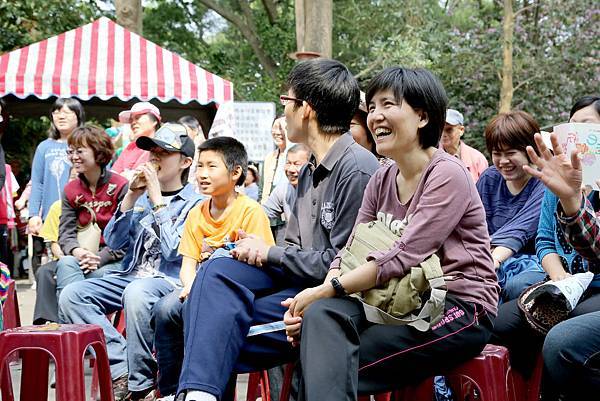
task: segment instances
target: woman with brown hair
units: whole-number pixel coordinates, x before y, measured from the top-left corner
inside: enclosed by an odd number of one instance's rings
[[[104,245],[103,239],[100,239],[99,252],[84,248],[78,238],[78,231],[95,223],[102,231],[111,218],[127,191],[128,181],[123,177],[105,168],[112,158],[114,151],[110,137],[100,127],[86,126],[75,129],[68,139],[68,154],[78,178],[71,181],[65,186],[59,229],[59,243],[65,256],[60,259],[57,265],[57,292],[61,291],[66,285],[85,278],[102,276],[109,266],[118,269],[123,252],[110,249]]]
[[[535,146],[534,134],[540,131],[539,125],[531,115],[522,111],[512,111],[507,113],[502,113],[493,118],[485,129],[486,146],[492,157],[493,164],[481,175],[476,185],[485,209],[488,231],[491,238],[491,251],[502,292],[501,297],[504,302],[515,298],[527,287],[543,279],[545,274],[535,254],[535,241],[544,191],[544,185],[525,171],[522,167],[531,163],[526,152],[526,146]]]

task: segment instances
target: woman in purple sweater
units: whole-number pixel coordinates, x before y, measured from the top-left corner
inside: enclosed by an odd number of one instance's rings
[[[391,249],[371,254],[368,262],[340,277],[339,256],[334,261],[323,285],[305,290],[285,302],[289,309],[284,318],[289,341],[300,343],[301,363],[304,383],[299,399],[324,401],[357,400],[357,394],[371,394],[415,383],[446,368],[450,368],[478,354],[490,338],[499,292],[493,266],[483,206],[469,172],[458,159],[437,148],[444,124],[447,99],[443,86],[435,76],[425,69],[387,68],[373,79],[367,91],[368,125],[374,136],[378,153],[392,159],[394,163],[377,171],[367,186],[356,224],[380,219],[393,231],[410,211],[410,221],[402,236]],[[439,255],[448,290],[443,320],[424,333],[408,326],[374,324],[367,321],[360,302],[344,295],[367,290],[383,284],[395,277],[401,278],[434,253]]]

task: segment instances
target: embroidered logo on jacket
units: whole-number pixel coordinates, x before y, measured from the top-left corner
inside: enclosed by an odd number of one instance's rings
[[[335,218],[335,208],[333,202],[323,202],[321,209],[321,225],[330,231],[333,227]]]
[[[109,196],[115,195],[114,194],[117,187],[117,184],[111,183],[110,183],[107,188],[106,194]]]

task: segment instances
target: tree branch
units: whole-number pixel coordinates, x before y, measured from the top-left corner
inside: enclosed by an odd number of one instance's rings
[[[514,13],[515,17],[524,12],[534,7],[535,5],[536,4],[531,4],[529,5],[524,7],[520,9],[515,12]]]
[[[258,34],[255,25],[251,10],[248,5],[247,1],[243,0],[237,0],[245,17],[246,18],[242,18],[237,14],[223,7],[215,1],[211,0],[197,0],[202,4],[220,15],[236,27],[248,42],[265,71],[271,79],[276,79],[276,73],[277,67],[275,63],[267,53],[262,48]]]
[[[277,9],[275,3],[271,0],[262,0],[263,6],[264,6],[267,13],[268,18],[271,25],[274,25],[277,19]]]

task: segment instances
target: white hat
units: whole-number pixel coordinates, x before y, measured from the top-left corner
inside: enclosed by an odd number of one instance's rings
[[[454,109],[447,109],[446,116],[446,123],[452,125],[463,125],[464,123],[463,115],[461,113]]]
[[[148,102],[139,102],[134,104],[130,110],[121,112],[119,114],[119,121],[122,123],[131,123],[131,119],[133,115],[148,114],[153,114],[160,122],[161,118],[160,112],[158,108],[152,104]]]

